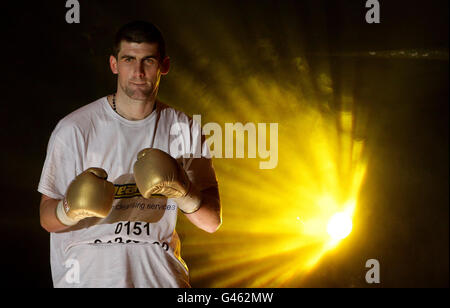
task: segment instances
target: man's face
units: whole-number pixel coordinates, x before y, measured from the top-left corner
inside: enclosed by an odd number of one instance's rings
[[[118,74],[118,86],[129,98],[141,101],[156,97],[159,85],[160,77],[168,73],[169,67],[169,58],[161,59],[158,50],[158,43],[138,43],[122,41],[120,50],[117,58],[113,56],[110,57],[110,63],[111,69],[114,74]]]

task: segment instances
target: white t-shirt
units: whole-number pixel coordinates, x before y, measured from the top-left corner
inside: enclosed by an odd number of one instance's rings
[[[131,121],[122,117],[112,110],[106,96],[73,112],[61,120],[53,131],[48,144],[47,154],[38,188],[39,192],[55,199],[62,199],[71,181],[82,172],[91,167],[103,168],[108,174],[108,179],[115,185],[115,198],[112,210],[107,218],[86,218],[63,232],[51,233],[50,240],[51,269],[54,287],[190,287],[188,269],[180,254],[180,241],[175,229],[177,218],[177,205],[175,200],[161,197],[143,198],[136,187],[133,172],[133,167],[139,151],[145,148],[157,148],[166,152],[178,160],[185,169],[192,183],[202,190],[218,184],[205,140],[202,138],[200,125],[185,114],[157,101],[155,110],[143,120]],[[188,158],[189,154],[196,155],[194,159]]]

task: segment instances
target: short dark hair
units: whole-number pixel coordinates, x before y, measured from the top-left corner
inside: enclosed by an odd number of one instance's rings
[[[114,56],[117,57],[120,51],[120,45],[122,41],[132,42],[137,43],[158,43],[158,50],[161,62],[166,56],[166,48],[164,39],[160,30],[153,24],[149,22],[141,21],[133,21],[122,26],[118,31],[115,37],[113,52]]]

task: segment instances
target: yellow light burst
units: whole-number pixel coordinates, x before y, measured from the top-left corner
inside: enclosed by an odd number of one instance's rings
[[[327,231],[333,240],[339,240],[343,239],[349,235],[352,229],[352,221],[350,217],[350,216],[345,213],[338,213],[334,215],[333,215],[328,223],[327,227]]]
[[[350,135],[338,130],[332,117],[328,118],[314,109],[305,110],[292,119],[297,129],[289,129],[288,118],[280,123],[279,150],[279,164],[275,170],[259,170],[257,161],[249,159],[215,159],[214,163],[219,181],[223,207],[223,225],[219,231],[211,235],[200,232],[180,218],[180,225],[177,229],[183,234],[182,254],[191,269],[191,280],[194,285],[213,287],[277,287],[292,286],[291,282],[311,270],[328,250],[335,248],[344,236],[330,236],[330,218],[344,217],[347,223],[352,222],[357,203],[358,194],[366,168],[361,158],[363,144],[350,139]]]
[[[224,130],[226,123],[278,123],[278,164],[275,169],[265,170],[258,169],[261,158],[248,158],[248,151],[244,152],[246,158],[217,158],[213,160],[219,184],[223,209],[223,224],[217,233],[208,234],[194,227],[183,215],[179,216],[177,230],[182,240],[182,256],[190,268],[191,284],[196,287],[297,287],[299,279],[312,269],[326,252],[337,247],[341,238],[331,237],[327,230],[331,218],[338,213],[346,213],[347,220],[356,221],[355,213],[358,206],[358,196],[365,174],[364,141],[355,137],[355,131],[359,129],[355,112],[355,102],[350,93],[352,88],[341,87],[340,107],[330,106],[336,95],[327,61],[316,65],[314,73],[307,59],[300,54],[294,54],[290,60],[278,58],[276,54],[266,59],[267,53],[261,53],[262,62],[272,64],[269,71],[246,70],[245,50],[227,33],[222,30],[220,43],[228,61],[212,61],[199,36],[180,35],[180,43],[192,49],[196,59],[192,65],[208,76],[208,80],[221,81],[215,86],[198,83],[190,70],[177,67],[171,74],[171,82],[177,86],[176,92],[184,99],[180,107],[192,115],[201,114],[203,123],[215,122]],[[261,43],[262,48],[273,50],[269,39]],[[220,32],[220,26],[211,23],[207,30]],[[357,236],[357,230],[353,230],[351,236]],[[235,142],[247,142],[235,138]],[[238,75],[233,69],[239,68]],[[284,72],[289,66],[289,73]],[[352,84],[351,79],[345,83]]]

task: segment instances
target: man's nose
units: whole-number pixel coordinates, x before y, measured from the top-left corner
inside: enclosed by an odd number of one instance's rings
[[[135,67],[134,68],[134,72],[137,77],[143,77],[145,76],[144,65],[143,63],[136,61]]]

